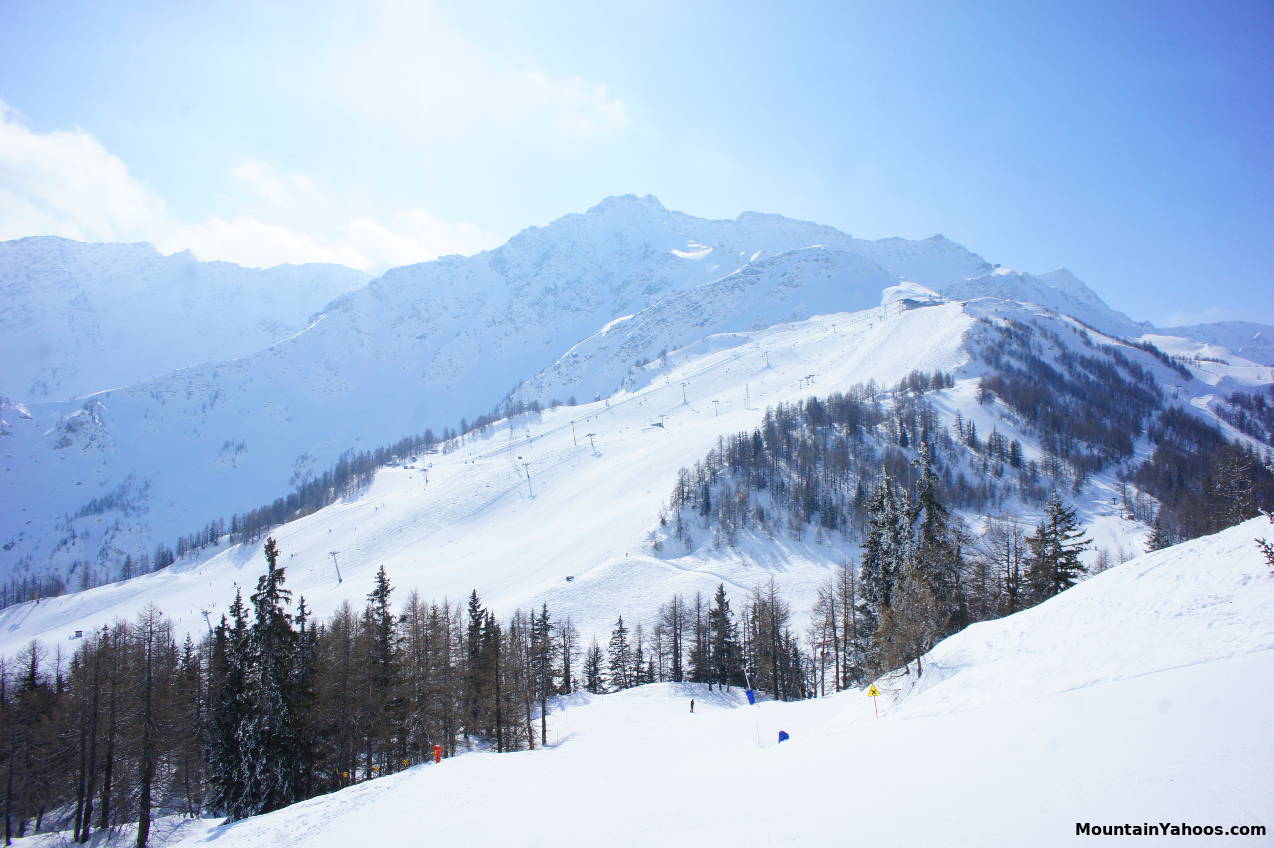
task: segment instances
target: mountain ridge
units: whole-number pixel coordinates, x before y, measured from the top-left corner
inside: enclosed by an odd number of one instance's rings
[[[711,335],[721,336],[809,318],[814,314],[867,309],[881,302],[881,290],[894,290],[894,309],[908,307],[898,292],[943,292],[948,300],[1021,297],[1023,285],[1042,300],[1082,309],[1081,320],[1119,330],[1131,324],[1066,271],[1035,277],[999,269],[947,238],[860,240],[829,227],[756,212],[714,222],[666,209],[652,196],[606,198],[586,213],[570,213],[543,227],[528,227],[500,247],[469,257],[452,256],[396,268],[328,302],[302,329],[244,357],[193,366],[71,402],[10,403],[1,410],[4,450],[0,498],[16,506],[0,524],[0,576],[116,569],[120,551],[145,551],[220,517],[257,507],[337,462],[344,455],[487,412],[506,399],[603,398],[623,385],[636,363]],[[592,349],[595,354],[586,381],[566,370]]]

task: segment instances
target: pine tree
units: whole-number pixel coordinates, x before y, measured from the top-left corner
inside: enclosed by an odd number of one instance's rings
[[[578,633],[571,619],[568,618],[558,623],[558,641],[561,653],[562,662],[560,675],[561,681],[560,694],[571,694],[575,686],[575,680],[573,674],[573,663],[578,657]]]
[[[481,624],[477,670],[479,705],[479,714],[483,722],[482,727],[486,736],[494,738],[497,752],[504,752],[507,713],[503,688],[502,663],[503,631],[493,613],[488,609]]]
[[[256,591],[252,596],[254,615],[250,636],[252,668],[247,681],[251,714],[242,743],[244,782],[244,793],[231,810],[231,818],[236,819],[281,808],[297,800],[301,766],[295,714],[296,692],[294,687],[297,635],[285,606],[290,602],[291,592],[283,588],[285,569],[277,565],[279,553],[275,540],[268,538],[265,545],[267,572],[259,578]]]
[[[241,592],[236,592],[229,611],[229,620],[223,615],[214,633],[209,663],[210,697],[207,765],[210,790],[209,804],[214,809],[233,817],[240,808],[245,789],[243,760],[245,756],[243,748],[250,711],[247,683],[250,665],[249,626]]]
[[[946,619],[946,610],[928,582],[928,575],[912,560],[905,563],[899,573],[892,604],[881,618],[877,635],[880,654],[880,672],[916,661],[917,677],[922,675],[921,657],[940,638]]]
[[[712,606],[707,615],[708,644],[709,652],[708,661],[710,673],[707,682],[721,686],[740,686],[745,684],[741,648],[730,604],[722,583],[717,588]]]
[[[883,473],[867,504],[867,526],[863,541],[861,579],[865,613],[870,617],[870,624],[874,627],[875,619],[883,609],[890,606],[893,589],[901,563],[908,558],[912,545],[908,499],[905,491],[898,487],[887,471]]]
[[[140,736],[136,761],[138,783],[137,804],[138,823],[135,848],[147,848],[155,803],[154,798],[161,761],[166,753],[162,731],[165,721],[165,691],[173,676],[168,666],[175,652],[169,624],[153,604],[149,604],[140,614],[137,623],[135,652],[138,675],[135,720]]]
[[[399,650],[395,616],[390,605],[390,599],[393,589],[382,564],[375,577],[374,587],[368,595],[362,623],[365,636],[366,653],[365,662],[367,690],[363,699],[367,713],[365,724],[367,735],[364,744],[367,770],[382,773],[391,768],[395,759],[389,750],[392,740],[401,738],[402,699],[400,689]]]
[[[679,683],[684,681],[685,677],[684,665],[685,651],[684,645],[687,622],[684,601],[680,595],[674,595],[667,605],[661,607],[656,628],[656,636],[667,654],[667,679]],[[662,655],[659,659],[662,665],[663,659]]]
[[[608,647],[608,684],[611,691],[620,691],[633,685],[633,663],[632,650],[629,640],[629,632],[620,616],[612,633]]]
[[[1264,538],[1254,539],[1255,544],[1262,553],[1265,559],[1267,567],[1271,569],[1271,574],[1274,574],[1274,544],[1272,544]]]
[[[690,653],[690,681],[697,683],[708,683],[712,677],[708,628],[704,608],[703,599],[701,593],[696,592],[693,606],[692,631],[692,643]]]
[[[803,677],[799,663],[793,664],[791,646],[794,639],[789,626],[791,616],[789,607],[779,594],[776,583],[772,576],[766,588],[756,587],[747,611],[747,664],[752,670],[751,680],[755,688],[770,692],[777,700],[793,700],[802,696]]]
[[[486,613],[480,602],[477,592],[473,590],[468,600],[467,613],[467,624],[465,644],[465,690],[463,699],[465,720],[463,724],[466,747],[470,744],[470,734],[479,727],[483,700],[482,673],[482,628],[486,617]]]
[[[939,626],[944,635],[961,629],[969,623],[967,600],[964,596],[962,582],[964,567],[961,551],[962,534],[956,520],[938,497],[939,481],[933,469],[928,444],[921,443],[916,464],[921,469],[911,521],[914,531],[914,561],[942,610],[942,620]]]
[[[318,630],[310,623],[311,615],[303,595],[298,600],[296,617],[297,643],[292,688],[294,713],[296,717],[297,765],[298,773],[297,798],[307,798],[315,794],[314,785],[318,779],[317,772],[318,743],[316,723],[316,710],[318,698]]]
[[[538,618],[533,610],[531,617],[529,656],[532,690],[539,707],[541,745],[547,740],[547,725],[548,699],[555,690],[554,682],[555,678],[554,665],[556,646],[553,636],[554,631],[546,604],[542,604]]]
[[[1163,521],[1161,509],[1156,514],[1156,516],[1151,533],[1146,542],[1146,551],[1150,552],[1163,549],[1172,545],[1173,541],[1171,535]]]
[[[585,653],[584,666],[585,690],[593,694],[600,694],[606,691],[603,680],[602,661],[602,650],[595,640]]]
[[[1026,541],[1030,552],[1027,558],[1028,579],[1036,602],[1043,601],[1074,585],[1086,570],[1078,555],[1088,544],[1079,525],[1075,510],[1062,502],[1057,492],[1053,491],[1045,508],[1045,518]]]

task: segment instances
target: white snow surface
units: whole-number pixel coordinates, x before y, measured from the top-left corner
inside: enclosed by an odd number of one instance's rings
[[[1196,325],[1159,328],[1157,332],[1165,335],[1181,337],[1226,348],[1235,355],[1266,366],[1274,366],[1274,326],[1246,321],[1223,321]]]
[[[819,539],[744,538],[736,549],[652,552],[650,534],[680,468],[699,460],[721,435],[756,427],[765,406],[838,390],[869,379],[888,386],[913,369],[960,371],[960,385],[933,398],[948,421],[958,411],[980,428],[1020,439],[1029,458],[1039,449],[1000,405],[976,402],[977,363],[970,363],[962,342],[975,317],[1026,316],[1072,334],[1053,310],[1070,308],[1087,323],[1131,327],[1066,271],[1047,275],[995,274],[987,262],[947,239],[865,241],[810,223],[748,212],[730,221],[708,221],[665,209],[654,199],[628,196],[523,232],[495,251],[400,268],[331,303],[305,330],[249,356],[186,369],[71,403],[25,403],[0,398],[0,579],[60,570],[75,589],[84,571],[114,576],[125,553],[148,552],[217,518],[266,504],[352,449],[367,449],[487,411],[517,384],[516,399],[580,399],[586,404],[501,424],[457,453],[434,457],[427,489],[422,467],[383,470],[369,491],[275,531],[289,558],[291,582],[321,613],[363,595],[372,570],[385,563],[397,585],[455,599],[476,588],[500,610],[545,600],[600,633],[619,611],[645,619],[673,591],[711,590],[720,580],[738,595],[774,573],[800,613],[832,563],[854,551]],[[5,649],[35,635],[54,640],[155,603],[187,630],[203,630],[201,610],[223,606],[237,585],[253,586],[260,562],[259,545],[201,552],[167,572],[0,612]],[[1200,363],[1189,381],[1152,362],[1164,384],[1208,417],[1215,397],[1232,388],[1270,382],[1260,368]],[[1113,551],[1139,549],[1142,530],[1113,514],[1113,480],[1099,476],[1078,507],[1099,543]],[[141,264],[156,260],[152,248],[22,240],[73,253],[99,248]],[[334,586],[329,550],[338,550],[347,582]]]
[[[211,520],[261,506],[290,491],[297,482],[331,467],[344,451],[371,449],[432,427],[435,431],[490,411],[520,382],[550,366],[573,346],[618,318],[754,265],[764,270],[775,256],[811,247],[851,254],[860,271],[877,275],[882,288],[904,277],[928,285],[962,278],[989,265],[962,247],[944,239],[863,241],[824,226],[748,212],[734,220],[710,221],[667,210],[652,197],[609,197],[589,211],[526,230],[491,252],[398,268],[327,305],[306,329],[251,355],[195,366],[74,401],[28,403],[29,418],[6,415],[0,438],[0,578],[60,571],[74,587],[83,569],[116,570],[124,552],[139,553],[199,529]],[[860,292],[850,290],[840,305],[833,289],[810,280],[819,293],[806,297],[797,292],[767,308],[759,297],[746,326],[765,326],[826,311],[862,308]],[[125,265],[157,261],[203,274],[208,265],[182,256],[158,258],[148,246],[87,246],[33,240],[72,253],[98,247]],[[61,310],[24,318],[23,298],[14,294],[0,308],[17,325],[64,320]],[[198,336],[221,332],[200,321],[174,324],[196,349]],[[727,307],[717,325],[702,327],[697,339],[726,327],[736,317]],[[712,248],[698,258],[682,258],[671,251],[693,245]],[[806,281],[789,275],[784,284],[799,289]],[[151,290],[141,271],[134,287]],[[22,287],[25,265],[11,278]],[[878,303],[879,287],[866,303]]]
[[[512,754],[472,753],[428,764],[231,825],[210,820],[177,830],[171,844],[187,848],[263,848],[419,844],[490,846],[700,846],[845,844],[927,846],[1062,846],[1090,840],[1076,835],[1077,822],[1104,825],[1168,823],[1227,827],[1274,823],[1274,713],[1274,579],[1252,539],[1274,536],[1274,527],[1262,517],[1219,533],[1129,561],[1026,612],[971,627],[939,644],[924,659],[922,678],[898,672],[880,680],[879,718],[862,690],[804,702],[748,705],[737,690],[710,693],[700,686],[656,684],[611,695],[563,698],[550,717],[549,748]],[[1183,845],[1211,844],[1225,839],[1186,836],[1158,840]],[[1232,842],[1268,845],[1267,836]],[[52,845],[45,836],[18,845]],[[778,745],[779,729],[792,738]]]
[[[378,567],[384,564],[401,598],[414,589],[426,598],[460,600],[474,589],[501,615],[547,602],[556,615],[573,617],[584,636],[605,639],[617,615],[647,623],[673,593],[711,592],[721,582],[737,600],[773,576],[802,627],[818,586],[837,563],[858,553],[854,542],[810,530],[801,541],[745,532],[734,547],[717,546],[701,532],[691,550],[670,538],[658,549],[658,519],[681,469],[698,462],[722,435],[756,428],[766,407],[835,392],[872,379],[887,387],[914,370],[954,372],[956,386],[928,396],[948,426],[958,412],[981,431],[1021,440],[1026,458],[1040,458],[1040,447],[1000,403],[979,404],[976,385],[985,365],[969,356],[968,334],[986,330],[978,318],[1050,321],[1065,344],[1082,350],[1078,328],[1040,308],[934,301],[907,309],[904,303],[707,336],[628,372],[621,389],[605,399],[499,422],[451,453],[424,456],[380,471],[367,491],[273,530],[284,553],[290,587],[320,615],[328,615],[344,600],[360,604]],[[262,569],[261,543],[204,551],[165,570],[128,581],[0,610],[0,653],[13,654],[31,637],[52,643],[119,618],[131,619],[150,602],[173,618],[179,634],[206,632],[203,610],[223,610],[237,586],[250,591]],[[1103,548],[1118,561],[1143,549],[1145,528],[1119,514],[1117,480],[1105,472],[1094,476],[1075,503],[1095,545],[1085,554],[1090,565]],[[640,338],[643,326],[673,331],[696,315],[725,322],[747,314],[752,279],[745,275],[721,282],[736,288],[729,297],[692,300],[682,309],[640,313],[612,327],[618,338]],[[1217,388],[1203,378],[1184,380],[1141,350],[1124,348],[1165,382],[1175,378],[1200,415],[1210,415],[1206,401]],[[827,254],[798,251],[775,258],[773,268],[813,261],[833,281],[843,264],[822,265]],[[1036,507],[1015,503],[1004,505],[1030,527]],[[77,427],[92,430],[95,411],[89,410]],[[338,583],[330,552],[335,550],[343,581]],[[719,303],[741,303],[740,309],[709,309]],[[628,353],[598,360],[623,364]]]
[[[285,557],[288,585],[322,616],[346,599],[360,603],[377,568],[383,564],[401,595],[414,588],[427,598],[460,600],[474,588],[500,615],[546,601],[558,616],[572,615],[583,633],[607,634],[617,614],[648,621],[673,592],[711,591],[721,581],[738,597],[773,574],[801,608],[845,551],[844,546],[764,538],[744,540],[737,549],[652,552],[649,541],[681,467],[694,465],[724,434],[757,427],[766,406],[839,390],[872,379],[891,385],[913,370],[956,369],[967,357],[961,342],[973,320],[957,302],[911,310],[887,308],[835,314],[750,332],[711,336],[642,368],[632,387],[596,402],[502,422],[452,453],[418,456],[414,464],[382,469],[368,490],[273,531]],[[179,632],[204,633],[203,609],[225,607],[237,586],[251,589],[263,563],[260,544],[240,545],[127,581],[0,610],[0,654],[12,654],[31,638],[53,641],[136,613],[151,602],[173,618]],[[337,583],[330,550],[335,550],[344,582]]]
[[[957,281],[934,287],[942,294],[953,299],[968,300],[983,298],[1014,300],[1042,306],[1055,313],[1072,316],[1101,332],[1117,337],[1137,336],[1149,329],[1149,325],[1136,322],[1124,314],[1113,309],[1068,270],[1064,269],[1038,275],[1001,268],[981,276]]]

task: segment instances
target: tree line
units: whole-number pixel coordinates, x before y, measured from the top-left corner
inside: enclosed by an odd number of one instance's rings
[[[882,469],[911,485],[917,472],[911,461],[918,446],[926,445],[943,500],[958,509],[992,511],[1015,499],[1041,503],[1050,489],[1046,467],[1025,456],[1020,442],[994,430],[980,435],[975,424],[958,416],[953,431],[946,428],[926,394],[955,385],[951,374],[914,372],[889,391],[871,383],[854,385],[848,391],[767,408],[759,428],[719,439],[716,447],[691,467],[681,469],[654,542],[659,550],[669,538],[691,548],[705,537],[716,544],[733,545],[741,532],[783,533],[799,540],[808,531],[858,536],[865,525],[871,485]]]
[[[914,490],[885,473],[871,490],[861,566],[846,562],[821,587],[805,640],[793,628],[791,610],[772,580],[754,589],[736,616],[723,584],[710,598],[673,596],[652,622],[629,629],[621,615],[607,645],[582,647],[573,623],[555,619],[546,606],[501,622],[473,591],[464,605],[423,601],[414,591],[395,613],[389,577],[381,567],[360,611],[345,602],[328,621],[316,622],[302,597],[293,605],[275,540],[265,543],[266,570],[246,600],[240,591],[204,639],[175,642],[172,624],[152,605],[131,621],[90,632],[68,656],[33,642],[16,659],[0,659],[0,773],[6,842],[36,831],[69,829],[75,842],[87,843],[94,832],[136,821],[138,848],[148,844],[152,822],[160,814],[252,816],[420,763],[476,747],[508,752],[543,746],[549,738],[550,699],[582,688],[595,694],[660,681],[748,687],[785,701],[845,689],[896,667],[910,668],[936,641],[973,621],[1006,614],[1052,596],[1079,579],[1082,543],[1073,511],[1054,495],[1042,523],[1027,537],[1017,524],[1003,525],[970,548],[964,528],[938,496],[938,479],[922,448]]]
[[[179,536],[171,546],[161,540],[152,551],[118,552],[122,558],[108,568],[107,580],[95,580],[91,563],[83,559],[73,564],[71,571],[81,575],[73,587],[60,574],[24,575],[0,583],[0,607],[61,595],[74,588],[79,591],[163,569],[179,559],[220,544],[255,543],[273,528],[314,513],[368,486],[378,470],[406,458],[415,459],[418,454],[453,451],[472,435],[485,435],[497,421],[525,414],[539,415],[543,410],[540,402],[506,400],[499,408],[471,420],[462,417],[457,428],[445,427],[438,435],[431,428],[369,451],[346,451],[330,469],[301,480],[293,479],[294,490],[270,503],[224,518],[214,518],[197,531]],[[96,515],[112,510],[128,511],[136,500],[144,496],[149,484],[137,484],[131,476],[119,488],[105,496],[90,500],[74,517]],[[223,450],[245,451],[245,443],[224,443]]]
[[[204,639],[175,642],[172,624],[152,605],[136,619],[87,633],[69,656],[33,642],[16,658],[0,660],[0,775],[6,843],[35,831],[70,830],[74,841],[86,844],[94,832],[136,821],[138,848],[149,843],[151,824],[159,814],[250,816],[433,759],[435,745],[445,757],[472,746],[507,751],[539,747],[547,737],[548,698],[571,692],[578,672],[578,637],[570,620],[556,621],[546,607],[501,621],[472,593],[466,605],[424,601],[413,591],[398,612],[391,603],[392,587],[382,567],[361,611],[344,603],[328,621],[316,622],[302,597],[293,605],[273,538],[265,543],[266,571],[246,600],[240,592]]]

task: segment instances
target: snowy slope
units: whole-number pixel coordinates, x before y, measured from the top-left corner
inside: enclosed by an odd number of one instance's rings
[[[251,356],[193,367],[70,403],[50,402],[0,408],[0,578],[55,572],[74,588],[89,570],[95,583],[114,576],[124,555],[151,551],[216,519],[266,504],[335,462],[345,451],[369,449],[487,412],[519,385],[522,398],[586,400],[641,388],[655,372],[635,367],[667,349],[708,352],[730,335],[879,303],[881,291],[913,293],[933,290],[997,304],[1010,297],[1074,310],[1084,322],[1127,329],[1083,284],[1061,273],[1042,277],[995,273],[985,261],[948,239],[863,241],[815,224],[748,212],[725,222],[704,220],[665,209],[654,198],[610,197],[591,210],[525,231],[494,251],[397,269],[330,304],[306,329]],[[853,379],[894,380],[895,375],[889,351],[862,363]],[[924,351],[930,340],[923,336],[894,342]],[[792,385],[821,369],[793,366]]]
[[[797,703],[746,705],[737,691],[708,693],[702,687],[656,684],[613,695],[569,698],[550,716],[550,748],[513,754],[462,754],[225,827],[211,820],[186,826],[173,845],[225,848],[417,844],[681,846],[837,844],[851,837],[856,845],[1065,846],[1076,842],[1076,824],[1117,825],[1269,826],[1274,820],[1274,721],[1268,707],[1274,688],[1274,579],[1251,540],[1274,530],[1263,518],[1131,561],[1033,609],[956,634],[929,652],[922,679],[894,674],[881,680],[880,718],[862,691]],[[1216,837],[1171,838],[1172,844],[1209,844]],[[791,734],[790,742],[775,744],[779,729]]]
[[[1274,326],[1251,322],[1229,321],[1196,325],[1159,328],[1156,332],[1165,336],[1180,337],[1209,345],[1223,348],[1237,356],[1267,366],[1274,366]]]
[[[1072,316],[1105,333],[1124,338],[1140,335],[1150,326],[1135,322],[1127,316],[1110,308],[1090,289],[1066,269],[1035,275],[1001,268],[990,274],[939,286],[939,291],[950,298],[964,300],[987,298],[1014,300],[1040,305],[1055,313]]]
[[[528,229],[494,251],[399,268],[331,304],[305,331],[247,357],[187,369],[72,403],[28,403],[29,417],[8,414],[0,431],[0,504],[0,577],[54,571],[68,575],[92,567],[100,576],[117,567],[125,552],[137,553],[201,528],[207,521],[271,502],[301,480],[335,463],[342,452],[376,447],[430,427],[438,429],[489,411],[520,381],[551,365],[571,347],[617,318],[783,253],[823,242],[860,254],[859,265],[887,263],[881,283],[912,276],[936,285],[982,268],[986,262],[947,240],[864,242],[818,225],[750,213],[731,221],[709,221],[666,210],[654,198],[610,198],[584,214],[567,215],[547,227]],[[809,309],[856,308],[862,295],[850,293],[845,306],[836,307],[835,297],[790,297],[750,314],[750,327],[810,316]]]
[[[281,266],[263,271],[223,262],[199,262],[188,252],[165,257],[148,244],[88,244],[55,237],[33,237],[0,243],[0,394],[21,401],[58,400],[127,385],[192,365],[243,357],[297,332],[328,302],[366,282],[365,273],[334,265]]]
[[[656,359],[664,351],[681,349],[709,335],[757,330],[773,324],[778,315],[794,321],[815,315],[871,308],[880,302],[883,291],[897,281],[890,273],[860,255],[822,247],[810,247],[755,262],[719,280],[663,299],[633,315],[617,319],[571,348],[550,367],[518,388],[514,399],[546,402],[553,398],[608,396],[623,384],[628,389],[641,378],[642,365]]]
[[[460,598],[474,588],[498,611],[548,602],[558,615],[572,615],[584,633],[607,634],[617,614],[645,621],[674,593],[710,592],[721,581],[737,597],[774,575],[800,621],[813,602],[816,587],[842,557],[856,553],[851,542],[810,533],[803,542],[744,535],[736,548],[715,548],[709,537],[690,551],[675,543],[654,549],[659,513],[668,500],[679,469],[700,460],[721,435],[754,428],[767,406],[835,392],[872,379],[887,386],[914,370],[955,372],[956,386],[928,397],[949,426],[957,412],[981,431],[1021,440],[1026,458],[1040,458],[1040,447],[998,403],[978,403],[977,382],[986,365],[968,355],[969,333],[985,327],[977,318],[1007,315],[1019,320],[1048,321],[1080,350],[1079,336],[1037,306],[943,303],[905,310],[896,303],[854,313],[836,313],[762,329],[711,335],[629,372],[625,388],[598,401],[500,422],[451,453],[417,457],[413,464],[381,470],[367,492],[274,530],[289,568],[289,585],[323,615],[345,600],[360,602],[376,569],[384,563],[395,585],[431,598]],[[0,652],[16,650],[29,639],[63,640],[69,632],[132,616],[150,602],[174,617],[181,632],[203,631],[202,609],[224,607],[237,585],[252,586],[263,562],[259,544],[202,553],[201,559],[123,583],[0,611]],[[1088,555],[1140,551],[1145,528],[1124,519],[1114,504],[1119,484],[1109,473],[1094,476],[1076,504],[1096,544]],[[1215,390],[1202,379],[1183,381],[1142,351],[1129,352],[1166,380],[1174,376],[1186,397]],[[338,584],[329,554],[336,549],[344,582]],[[1015,504],[1029,524],[1032,506]]]
[[[767,405],[834,391],[871,379],[894,383],[912,370],[956,369],[965,359],[962,342],[972,320],[957,303],[904,311],[893,308],[827,316],[752,332],[719,335],[642,368],[640,384],[601,401],[504,422],[453,453],[419,457],[415,467],[385,468],[366,493],[279,528],[275,533],[289,566],[289,585],[323,615],[346,598],[361,599],[375,570],[383,563],[397,586],[418,589],[424,597],[461,597],[476,587],[490,605],[502,611],[544,600],[562,615],[572,614],[585,632],[606,632],[617,613],[647,617],[675,591],[709,591],[723,579],[735,593],[745,591],[773,571],[801,605],[844,551],[835,546],[758,543],[757,550],[653,555],[648,542],[680,469],[700,459],[721,434],[755,427]],[[201,608],[227,603],[235,585],[252,585],[262,563],[259,545],[232,548],[209,558],[117,584],[0,611],[0,654],[32,637],[62,639],[72,630],[127,617],[151,601],[175,618],[180,629],[201,631]],[[337,549],[344,583],[337,585],[328,551]]]

